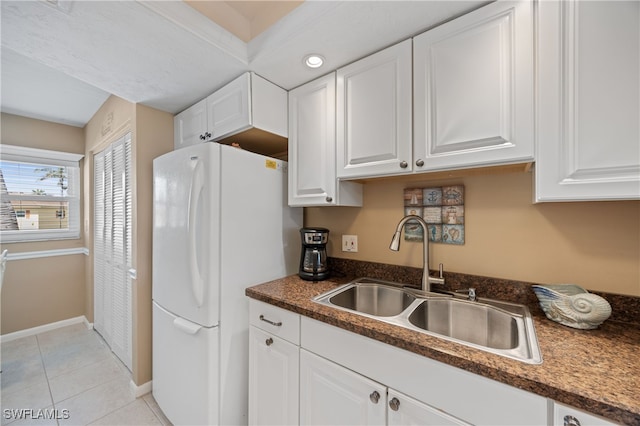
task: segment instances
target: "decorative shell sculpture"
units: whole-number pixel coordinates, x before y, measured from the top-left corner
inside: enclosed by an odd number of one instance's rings
[[[595,329],[611,315],[611,306],[605,299],[597,295],[590,293],[578,285],[570,284],[560,284],[556,285],[532,285],[533,289],[547,318],[564,325],[579,329]]]

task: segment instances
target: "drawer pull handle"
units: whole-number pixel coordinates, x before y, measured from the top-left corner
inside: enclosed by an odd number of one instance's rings
[[[271,338],[266,339],[265,343],[266,343],[267,346],[271,346],[274,343],[273,338],[269,337]]]
[[[260,315],[259,318],[262,321],[267,322],[267,323],[272,325],[278,327],[282,326],[282,322],[274,322],[265,318],[264,315]]]

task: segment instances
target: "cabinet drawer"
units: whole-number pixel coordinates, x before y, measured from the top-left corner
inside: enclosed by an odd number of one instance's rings
[[[254,299],[250,299],[250,324],[263,330],[275,336],[279,337],[299,346],[300,338],[300,316],[297,314]]]

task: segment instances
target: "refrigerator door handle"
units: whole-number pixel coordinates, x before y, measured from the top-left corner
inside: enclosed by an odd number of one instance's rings
[[[197,324],[178,317],[174,319],[173,323],[176,328],[187,334],[191,335],[195,334],[203,327]]]
[[[198,307],[202,307],[204,296],[204,281],[201,275],[197,257],[197,233],[198,231],[196,222],[198,206],[201,200],[204,187],[204,174],[202,162],[196,156],[195,160],[196,162],[193,171],[189,196],[188,215],[188,237],[189,263],[192,287],[192,290]]]

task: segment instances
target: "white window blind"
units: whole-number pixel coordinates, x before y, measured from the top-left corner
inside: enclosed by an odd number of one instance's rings
[[[129,133],[98,154],[94,155],[94,327],[104,338],[116,355],[131,369],[132,351],[131,341],[132,317],[131,307],[132,299],[132,281],[128,271],[132,268],[132,222],[133,224],[131,134]]]
[[[3,242],[16,242],[80,238],[80,175],[79,162],[84,155],[70,153],[4,145],[0,146],[0,190],[1,194],[0,225],[0,235]]]

